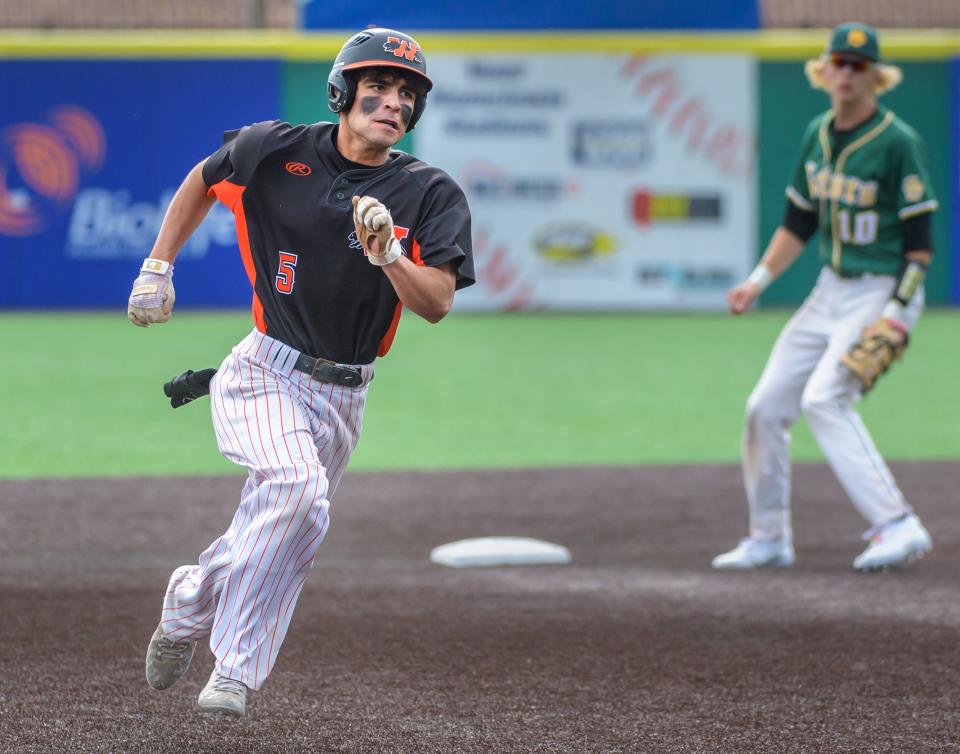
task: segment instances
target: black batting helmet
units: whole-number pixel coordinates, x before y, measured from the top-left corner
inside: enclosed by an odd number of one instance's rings
[[[344,73],[372,67],[392,67],[416,74],[425,86],[425,92],[429,92],[432,87],[432,82],[426,73],[426,62],[418,43],[411,37],[398,31],[382,28],[372,28],[353,35],[343,46],[337,56],[328,78],[328,103],[331,110],[336,113],[346,110],[352,105],[356,94],[356,76]],[[426,93],[416,96],[413,112],[406,130],[412,131],[426,106]]]

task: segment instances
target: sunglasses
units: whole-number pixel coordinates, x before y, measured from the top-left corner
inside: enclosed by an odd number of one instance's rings
[[[831,55],[831,62],[833,66],[839,69],[845,67],[849,67],[855,72],[859,73],[863,72],[869,68],[871,64],[869,60],[859,57],[846,56],[836,53]]]

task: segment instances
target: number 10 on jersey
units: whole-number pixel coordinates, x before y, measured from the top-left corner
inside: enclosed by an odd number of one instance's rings
[[[876,242],[879,222],[879,214],[874,211],[866,211],[853,214],[853,227],[851,233],[851,219],[849,210],[843,209],[838,212],[838,227],[840,240],[844,243],[858,245],[867,245]]]
[[[288,294],[292,293],[295,282],[295,271],[298,255],[281,251],[279,253],[279,265],[276,277],[276,287],[279,292],[284,294]]]

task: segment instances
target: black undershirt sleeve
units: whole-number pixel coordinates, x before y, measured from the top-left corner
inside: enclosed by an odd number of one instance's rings
[[[787,200],[786,205],[786,209],[782,226],[788,230],[804,242],[807,242],[815,234],[818,224],[818,213],[814,211],[809,211],[801,209],[792,202]]]
[[[933,251],[932,226],[931,217],[933,213],[925,212],[901,221],[902,252],[906,253],[911,251],[924,250]]]

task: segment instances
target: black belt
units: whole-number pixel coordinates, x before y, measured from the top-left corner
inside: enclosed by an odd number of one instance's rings
[[[863,277],[864,272],[842,272],[834,269],[834,271],[837,275],[839,277],[846,280],[850,280],[859,279]]]
[[[348,387],[358,387],[363,383],[363,378],[359,369],[339,365],[327,360],[313,358],[301,353],[295,364],[294,368],[309,375],[316,380]]]

